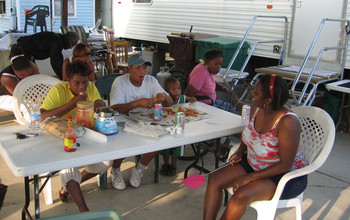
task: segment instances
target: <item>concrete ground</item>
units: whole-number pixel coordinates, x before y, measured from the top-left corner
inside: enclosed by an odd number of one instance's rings
[[[147,219],[191,219],[196,220],[202,218],[203,203],[206,185],[196,189],[190,189],[183,185],[181,181],[186,167],[191,161],[178,161],[178,174],[174,177],[168,177],[160,176],[158,185],[153,183],[153,173],[154,167],[152,162],[145,172],[141,187],[136,189],[129,186],[123,191],[118,191],[112,188],[110,178],[108,178],[108,190],[98,189],[95,178],[81,185],[84,195],[90,210],[117,210],[126,220]],[[350,133],[337,133],[335,144],[331,153],[325,164],[316,172],[309,175],[309,183],[305,192],[302,210],[303,219],[317,219],[346,220],[350,219],[350,145]],[[2,210],[0,212],[0,219],[11,220],[21,218],[21,212],[24,202],[24,189],[23,178],[15,177],[0,156],[1,178],[5,184],[9,186]],[[41,218],[77,213],[78,211],[70,196],[67,203],[62,203],[58,196],[58,192],[61,187],[59,178],[56,174],[52,180],[52,190],[54,203],[46,206],[43,195],[40,196]],[[122,166],[123,177],[127,181],[134,163],[134,158],[127,158]],[[277,211],[276,219],[295,219],[295,211],[291,209],[282,209]],[[0,115],[0,129],[4,129],[3,126],[15,123],[10,120],[13,116],[4,116]],[[214,169],[214,154],[208,154],[205,158],[205,166],[210,169]],[[254,209],[248,207],[243,219],[256,219],[256,213]],[[186,147],[185,155],[192,155],[191,148]],[[29,210],[34,214],[33,201]],[[192,169],[190,174],[198,173],[197,170]],[[220,214],[225,209],[223,205]]]

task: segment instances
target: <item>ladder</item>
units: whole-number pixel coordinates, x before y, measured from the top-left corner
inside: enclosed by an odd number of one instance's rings
[[[300,106],[304,106],[311,105],[315,99],[318,85],[327,82],[337,80],[342,80],[344,71],[347,52],[348,39],[350,31],[350,21],[347,19],[337,19],[323,18],[317,30],[314,38],[306,55],[296,76],[291,88],[291,93],[292,97],[296,104]],[[342,41],[343,45],[326,47],[322,48],[319,52],[314,65],[312,68],[310,73],[307,78],[300,93],[296,91],[296,87],[300,79],[306,64],[308,61],[315,45],[324,26],[327,21],[330,22],[337,22],[346,23],[345,28],[345,39]],[[331,50],[341,50],[343,51],[341,60],[340,77],[331,78],[328,80],[324,80],[316,82],[316,84],[312,86],[312,89],[307,93],[308,86],[310,85],[311,80],[312,80],[317,67],[324,52]]]
[[[224,85],[228,87],[233,91],[242,80],[244,78],[243,73],[249,61],[255,50],[259,44],[265,44],[278,43],[282,44],[282,49],[280,53],[280,64],[284,60],[288,34],[288,18],[285,16],[271,16],[257,15],[253,17],[253,18],[247,30],[239,44],[236,49],[224,73],[223,77],[223,81]],[[259,18],[275,20],[281,20],[284,24],[284,34],[282,39],[269,40],[263,41],[259,41],[251,43],[251,47],[247,56],[243,64],[236,77],[232,79],[232,81],[227,80],[229,79],[228,74],[240,51],[247,38],[252,30],[255,23]],[[233,108],[234,112],[236,110],[236,106],[240,101],[240,104],[244,98],[248,95],[250,89],[245,89],[242,93],[238,98],[238,102],[234,104]],[[233,103],[232,97],[229,97],[228,103]]]

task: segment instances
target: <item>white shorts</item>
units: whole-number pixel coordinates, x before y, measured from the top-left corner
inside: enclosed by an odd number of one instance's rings
[[[75,182],[81,183],[82,177],[81,172],[78,170],[82,167],[77,167],[73,168],[70,168],[62,170],[59,173],[61,180],[62,185],[66,191],[66,186],[68,181],[72,180],[77,181]],[[110,166],[112,165],[112,161],[106,161],[98,163],[94,164],[91,164],[84,167],[87,172],[95,174],[102,174],[107,171]]]

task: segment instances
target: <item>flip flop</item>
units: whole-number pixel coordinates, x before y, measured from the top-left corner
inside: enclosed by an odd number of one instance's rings
[[[175,176],[176,174],[176,170],[177,168],[173,166],[170,166],[167,172],[167,176]]]
[[[161,175],[166,176],[170,167],[169,164],[163,164],[161,168],[160,173]]]
[[[0,211],[1,209],[2,208],[5,197],[7,190],[8,186],[3,184],[0,184]]]
[[[67,201],[67,199],[69,194],[66,190],[64,193],[61,193],[63,189],[63,187],[59,192],[59,196],[62,202],[62,203],[66,203]]]

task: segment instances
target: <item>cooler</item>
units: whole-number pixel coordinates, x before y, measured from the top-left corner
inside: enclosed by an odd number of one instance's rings
[[[231,38],[217,37],[212,37],[214,38],[199,39],[195,39],[193,40],[195,47],[195,61],[198,63],[200,59],[204,59],[204,55],[208,50],[213,49],[220,49],[223,53],[224,57],[224,61],[222,67],[225,68],[227,67],[237,48],[240,43],[240,40]],[[236,59],[231,68],[231,69],[240,70],[248,54],[248,50],[250,46],[250,44],[246,42],[242,45],[242,47]]]
[[[189,74],[192,70],[196,64],[195,59],[195,47],[193,41],[195,39],[201,39],[217,37],[217,35],[200,33],[181,33],[183,34],[175,35],[168,35],[167,37],[170,43],[169,45],[169,49],[170,57],[174,58],[175,62],[175,68],[180,69],[184,71],[185,78],[187,79]]]

